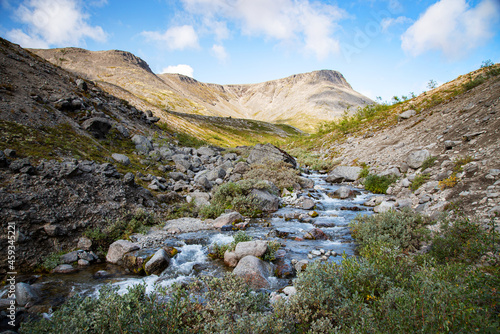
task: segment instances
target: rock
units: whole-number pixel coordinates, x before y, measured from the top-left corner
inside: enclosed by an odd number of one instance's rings
[[[196,191],[194,192],[189,194],[186,198],[187,202],[189,203],[192,201],[194,201],[197,208],[200,208],[205,206],[210,205],[210,194],[203,192]]]
[[[258,209],[264,212],[274,212],[278,210],[279,208],[279,199],[277,196],[273,195],[266,191],[257,189],[253,189],[251,192],[251,196],[253,196],[256,200],[257,205],[257,209]]]
[[[133,173],[129,172],[125,174],[123,180],[124,183],[130,186],[133,186],[135,183],[135,175]]]
[[[177,231],[185,233],[189,232],[193,232],[210,229],[214,228],[210,224],[205,224],[201,219],[185,217],[177,219],[169,220],[165,223],[164,231],[165,230],[172,233]]]
[[[198,180],[194,181],[197,183],[204,188],[204,189],[209,190],[212,188],[212,185],[209,180],[204,176],[202,176],[196,179]]]
[[[8,167],[9,164],[6,156],[3,151],[0,151],[0,168],[7,167]]]
[[[301,197],[299,200],[299,204],[302,209],[307,210],[312,210],[315,206],[315,202],[311,199],[307,197]]]
[[[48,225],[44,225],[43,228],[47,235],[53,237],[66,235],[66,230],[63,226],[59,225],[58,225],[46,224]]]
[[[325,180],[328,182],[332,183],[351,182],[356,181],[359,177],[359,175],[362,170],[363,169],[359,167],[339,166],[338,166],[329,174]]]
[[[80,266],[86,266],[90,265],[90,261],[83,259],[79,259],[77,263]]]
[[[301,260],[296,263],[295,264],[295,268],[297,272],[299,272],[304,271],[309,263],[309,261],[307,260]]]
[[[398,116],[398,120],[408,119],[413,116],[416,115],[416,111],[412,109],[411,109],[402,113]]]
[[[240,161],[235,166],[233,170],[233,173],[238,174],[242,174],[242,175],[248,172],[249,171],[249,167],[248,163]]]
[[[51,273],[58,273],[65,274],[75,272],[76,270],[72,265],[68,264],[63,264],[59,265],[52,270]]]
[[[72,251],[61,256],[60,258],[60,262],[64,264],[71,264],[78,261],[78,251]]]
[[[9,166],[9,169],[14,172],[20,172],[24,169],[26,168],[33,167],[30,162],[28,158],[24,158],[22,159],[18,159],[11,162]]]
[[[404,208],[411,208],[412,206],[412,200],[408,198],[398,198],[396,202],[397,207],[401,209]]]
[[[163,249],[159,249],[151,258],[145,265],[144,268],[147,275],[156,274],[154,275],[159,275],[169,266],[170,262],[170,258],[166,251]]]
[[[220,216],[213,222],[213,226],[216,228],[220,228],[225,225],[233,225],[234,223],[242,221],[244,219],[242,215],[238,212],[229,212],[231,213],[227,213]]]
[[[148,154],[149,152],[153,150],[153,146],[150,140],[144,136],[140,135],[133,135],[132,140],[135,145],[137,151],[141,154]]]
[[[374,208],[374,212],[377,213],[381,213],[386,212],[390,210],[394,210],[395,208],[395,202],[391,201],[384,201]]]
[[[214,181],[220,178],[221,179],[222,179],[226,176],[226,172],[223,168],[219,167],[213,170],[209,171],[205,176],[209,181]]]
[[[328,240],[328,236],[320,229],[319,228],[315,228],[311,230],[304,235],[304,239],[315,240]]]
[[[88,90],[88,86],[86,82],[82,79],[78,78],[75,82],[78,88],[84,91],[87,91]]]
[[[274,272],[276,277],[281,278],[290,279],[288,278],[293,278],[295,275],[295,269],[290,260],[285,258],[281,258],[283,259],[279,259],[276,263],[276,268]]]
[[[292,286],[288,286],[284,288],[283,287],[283,292],[288,296],[292,296],[296,294],[297,292],[296,288]]]
[[[254,240],[256,241],[241,242],[237,244],[235,249],[234,252],[236,255],[238,259],[240,259],[248,255],[251,255],[256,257],[260,257],[264,255],[268,248],[267,242],[263,240]]]
[[[144,269],[147,262],[152,256],[154,254],[152,250],[148,249],[138,250],[132,251],[127,253],[122,256],[122,265],[133,273],[140,274],[144,273]]]
[[[406,178],[401,181],[401,186],[406,188],[410,187],[411,183],[408,179],[409,178]]]
[[[206,156],[211,157],[216,155],[216,153],[212,148],[205,146],[198,148],[196,151],[197,154],[201,156],[205,155]]]
[[[344,199],[354,197],[356,196],[356,192],[348,187],[342,186],[341,187],[333,192],[333,197],[336,198]]]
[[[447,150],[451,149],[456,146],[460,145],[463,142],[459,141],[446,140],[445,142],[444,140],[444,145]]]
[[[235,252],[231,252],[227,250],[226,250],[224,254],[224,262],[227,266],[232,267],[236,267],[238,263],[239,260]]]
[[[431,156],[428,150],[419,150],[411,152],[407,158],[406,162],[410,168],[416,169],[420,168],[425,160]]]
[[[315,187],[314,182],[313,180],[308,178],[302,177],[300,177],[300,181],[299,182],[302,188],[305,189],[310,189]]]
[[[113,153],[112,156],[113,159],[118,162],[126,166],[130,165],[130,160],[127,156],[123,154]]]
[[[100,270],[93,274],[93,276],[94,278],[99,279],[107,278],[112,276],[111,274],[104,270]]]
[[[380,176],[395,176],[399,178],[401,176],[401,172],[400,172],[399,168],[395,167],[393,167],[381,173],[380,172]]]
[[[21,283],[16,283],[15,288],[16,288],[15,293],[16,301],[19,306],[23,306],[27,304],[28,303],[36,303],[40,298],[37,292],[33,289],[31,285],[25,283],[19,282]]]
[[[82,127],[83,129],[87,131],[91,134],[96,138],[101,139],[105,138],[112,126],[111,122],[108,119],[100,117],[94,117],[96,118],[91,118],[83,122]]]
[[[267,278],[269,277],[271,272],[271,268],[270,264],[263,261],[252,255],[248,255],[240,260],[238,264],[233,271],[233,274],[243,278],[249,286],[255,289],[268,288],[271,286]]]
[[[2,152],[4,153],[6,157],[13,158],[15,158],[17,154],[15,150],[7,148]]]
[[[126,240],[117,240],[110,245],[106,258],[106,261],[115,264],[119,264],[122,260],[123,255],[134,250],[140,249],[139,245],[136,244]]]
[[[78,254],[78,258],[80,259],[87,260],[85,261],[91,262],[97,260],[98,258],[93,252],[81,251]]]
[[[286,152],[269,143],[265,144],[256,144],[250,152],[247,161],[250,164],[266,164],[266,162],[284,162],[290,164],[293,168],[297,168],[297,163],[293,157]]]
[[[123,125],[119,124],[115,125],[116,130],[125,138],[129,138],[130,137],[130,133],[128,129]]]
[[[92,246],[92,240],[86,237],[80,237],[78,241],[77,248],[80,249],[86,250],[90,250]]]

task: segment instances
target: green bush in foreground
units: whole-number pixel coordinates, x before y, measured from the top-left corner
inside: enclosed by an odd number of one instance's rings
[[[481,268],[463,263],[462,253],[476,233],[475,224],[469,222],[455,223],[431,240],[434,250],[425,255],[407,255],[403,251],[407,242],[421,238],[400,227],[414,228],[422,225],[421,217],[410,212],[384,215],[357,223],[371,226],[357,236],[362,248],[359,257],[344,258],[342,263],[313,262],[294,281],[298,293],[271,306],[268,294],[250,290],[242,279],[229,275],[223,278],[204,278],[184,287],[174,286],[168,289],[157,288],[155,292],[146,295],[144,286],[136,286],[120,297],[113,288],[106,287],[101,290],[99,298],[74,297],[56,311],[50,321],[45,319],[22,324],[20,333],[277,333],[492,333],[498,333],[500,328],[500,275],[487,273]],[[483,237],[488,249],[476,249],[480,253],[486,251],[499,253],[499,241],[495,234],[487,234]],[[442,263],[442,254],[455,237],[461,237],[466,235],[456,246],[461,252],[455,252]],[[394,242],[387,235],[392,235],[398,242]],[[399,226],[397,220],[406,222]]]
[[[351,229],[352,236],[360,243],[361,248],[366,245],[378,242],[386,243],[392,247],[396,247],[404,251],[414,251],[420,248],[420,242],[424,240],[429,231],[423,227],[430,222],[422,216],[414,213],[408,209],[400,211],[390,211],[374,215],[358,215],[349,225]]]

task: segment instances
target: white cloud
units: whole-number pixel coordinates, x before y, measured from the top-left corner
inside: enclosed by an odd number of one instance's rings
[[[334,6],[308,0],[275,0],[271,1],[265,0],[182,0],[187,11],[211,19],[217,18],[219,22],[230,21],[240,28],[244,34],[254,36],[263,36],[287,44],[292,44],[297,48],[315,54],[317,58],[322,59],[328,56],[339,52],[339,42],[334,36],[337,26],[336,22],[346,16],[345,12]]]
[[[456,58],[464,55],[470,50],[483,44],[496,33],[495,24],[500,16],[500,4],[495,0],[484,0],[478,4],[475,8],[471,8],[464,0],[441,0],[428,8],[424,14],[401,36],[402,42],[402,49],[413,56],[417,56],[427,51],[434,50],[440,50],[447,58]]]
[[[151,40],[159,42],[163,44],[168,48],[172,50],[183,50],[189,48],[199,48],[198,40],[198,36],[192,25],[185,25],[181,26],[176,26],[169,29],[162,33],[155,31],[145,31],[141,33]]]
[[[162,75],[164,73],[176,73],[184,75],[191,77],[193,77],[194,70],[193,69],[191,66],[184,64],[178,64],[180,65],[170,66],[169,66],[165,68],[161,71]]]
[[[15,18],[26,25],[26,32],[18,29],[7,32],[7,37],[13,41],[20,44],[24,47],[45,47],[57,45],[69,45],[73,46],[80,45],[88,38],[98,41],[103,42],[107,39],[107,35],[100,26],[91,26],[87,21],[89,17],[83,10],[81,3],[77,0],[25,0],[15,11]]]
[[[382,31],[386,32],[389,28],[390,27],[397,24],[402,24],[412,22],[412,20],[411,19],[404,16],[400,16],[396,18],[386,18],[382,19],[381,24]]]
[[[212,51],[216,58],[220,60],[222,62],[226,61],[228,57],[228,55],[223,45],[214,44],[212,48]]]

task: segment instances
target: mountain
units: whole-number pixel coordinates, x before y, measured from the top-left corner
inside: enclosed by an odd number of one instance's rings
[[[293,75],[286,78],[255,84],[233,85],[222,85],[200,82],[192,78],[178,74],[154,74],[145,61],[128,52],[115,50],[95,52],[77,48],[65,48],[61,49],[36,49],[30,50],[51,62],[90,80],[117,86],[129,91],[137,98],[159,108],[177,112],[210,116],[241,118],[288,124],[306,131],[313,131],[320,122],[332,120],[341,116],[348,107],[354,109],[374,102],[353,89],[340,72],[329,70],[325,70]]]

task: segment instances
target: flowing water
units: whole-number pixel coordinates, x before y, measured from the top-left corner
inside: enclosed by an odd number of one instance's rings
[[[348,224],[357,214],[371,214],[370,208],[362,205],[373,195],[363,191],[354,198],[344,200],[331,198],[327,194],[339,189],[339,185],[331,185],[326,182],[324,174],[303,175],[315,181],[315,189],[303,194],[315,200],[318,217],[310,218],[309,211],[290,207],[281,208],[263,222],[253,223],[247,228],[246,233],[255,239],[274,240],[278,241],[284,246],[280,252],[282,256],[290,260],[314,260],[318,257],[311,259],[310,251],[317,250],[336,252],[339,256],[329,256],[328,261],[340,262],[343,254],[350,256],[354,255],[355,245],[350,235]],[[189,281],[198,276],[222,276],[230,270],[221,260],[211,259],[208,255],[209,248],[213,243],[224,244],[232,242],[235,232],[201,231],[181,234],[164,241],[169,245],[175,246],[180,251],[172,260],[170,265],[161,275],[139,276],[128,273],[121,267],[104,263],[90,266],[71,274],[57,274],[38,277],[34,281],[42,292],[42,304],[57,305],[76,292],[95,295],[104,284],[111,284],[117,287],[120,293],[126,292],[128,287],[137,284],[146,284],[148,292],[158,286],[166,287],[172,284]],[[329,240],[308,240],[302,239],[305,233],[316,227],[328,235]],[[277,289],[289,284],[289,280],[270,277],[271,289]],[[105,270],[109,275],[101,279],[95,275],[99,270]],[[290,218],[302,216],[302,219]]]

